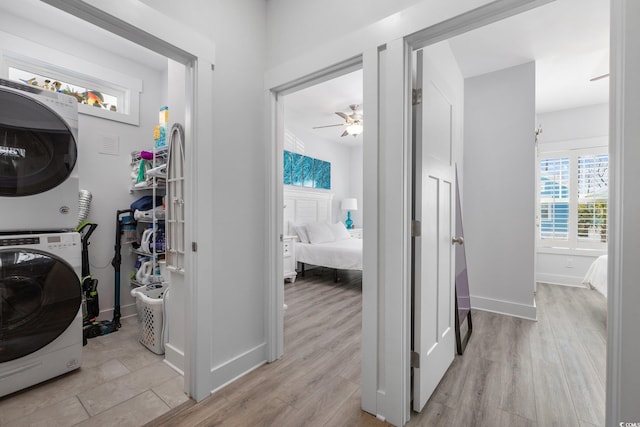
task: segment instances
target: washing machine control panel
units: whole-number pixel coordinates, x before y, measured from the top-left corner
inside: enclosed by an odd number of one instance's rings
[[[36,250],[50,253],[64,259],[73,267],[78,269],[78,273],[81,265],[81,237],[79,233],[75,232],[64,232],[60,233],[26,234],[22,235],[0,236],[0,249],[20,248]]]
[[[0,247],[13,246],[19,246],[36,245],[40,244],[40,237],[19,237],[17,238],[6,238],[0,239]]]
[[[48,235],[44,237],[44,243],[49,250],[55,250],[53,249],[63,250],[69,248],[73,249],[79,247],[80,243],[79,235],[72,233],[65,233],[67,234]]]

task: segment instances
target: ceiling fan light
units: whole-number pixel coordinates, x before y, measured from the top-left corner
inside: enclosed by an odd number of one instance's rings
[[[361,134],[363,130],[363,126],[359,124],[352,124],[348,126],[347,126],[346,130],[349,135],[357,136],[357,135]]]

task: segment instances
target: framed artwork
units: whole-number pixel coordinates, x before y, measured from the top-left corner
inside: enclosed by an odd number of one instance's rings
[[[285,150],[283,161],[283,184],[289,185],[320,189],[331,190],[331,163],[329,162],[295,153]]]

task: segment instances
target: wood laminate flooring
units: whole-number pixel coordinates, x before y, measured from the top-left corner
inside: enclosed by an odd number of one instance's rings
[[[408,426],[582,426],[604,426],[606,330],[606,300],[594,290],[540,284],[537,293],[538,322],[473,310],[474,331],[464,356],[457,356],[422,412],[412,412]],[[285,354],[283,358],[253,371],[199,403],[188,402],[148,424],[152,426],[366,426],[389,425],[360,410],[361,273],[355,272],[340,272],[341,282],[333,284],[331,270],[307,271],[307,277],[285,285]]]

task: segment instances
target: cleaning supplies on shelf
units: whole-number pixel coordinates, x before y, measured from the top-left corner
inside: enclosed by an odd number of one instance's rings
[[[169,112],[167,106],[160,107],[159,118],[159,124],[154,127],[154,135],[155,147],[156,149],[165,147],[167,144],[168,124],[169,118]]]
[[[147,210],[135,210],[134,214],[134,218],[138,221],[146,221],[148,222],[152,220],[154,216],[154,209],[155,211],[155,219],[165,219],[165,209],[161,206],[157,206],[156,208]]]
[[[166,164],[162,164],[158,166],[157,166],[146,171],[146,176],[149,177],[157,177],[166,178],[167,171],[167,167]]]

